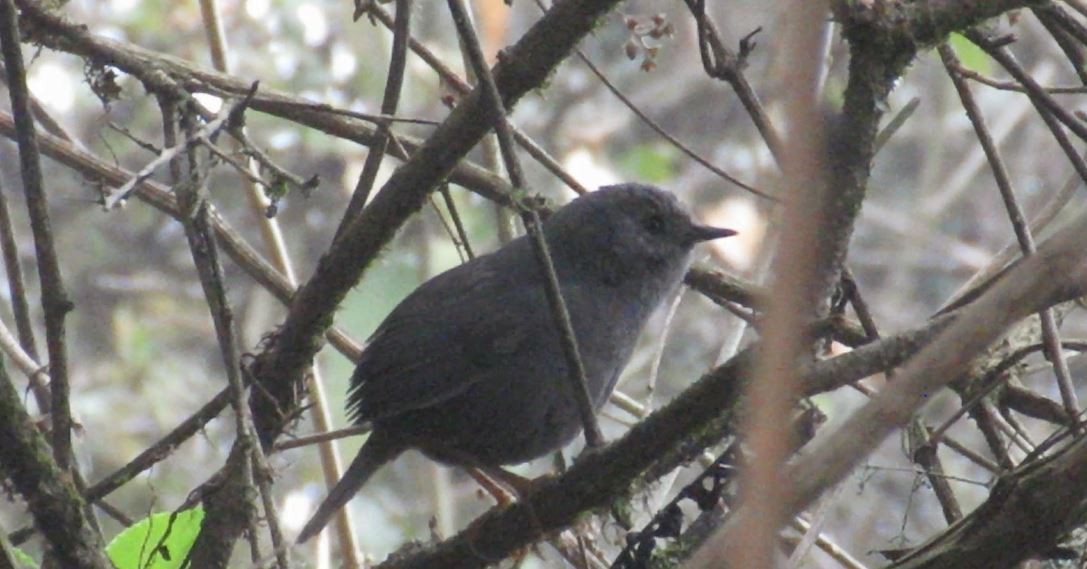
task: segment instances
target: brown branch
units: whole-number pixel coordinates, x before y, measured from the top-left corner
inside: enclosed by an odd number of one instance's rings
[[[1058,103],[1039,83],[1022,68],[1004,45],[978,30],[973,29],[965,32],[965,36],[972,42],[977,45],[1009,72],[1024,88],[1036,106],[1042,107],[1052,114],[1066,127],[1083,140],[1087,140],[1087,127],[1069,111]]]
[[[1002,475],[987,500],[965,518],[892,565],[896,569],[933,569],[947,567],[980,568],[1013,566],[1034,556],[1044,556],[1052,552],[1059,538],[1082,523],[1082,513],[1087,504],[1087,439],[1081,437],[1071,444],[1047,457],[1026,462],[1012,472]]]
[[[1034,14],[1064,54],[1082,83],[1087,84],[1087,70],[1085,66],[1087,60],[1084,56],[1083,45],[1082,27],[1063,10],[1055,5],[1049,5],[1033,9]]]
[[[941,58],[944,62],[966,112],[989,163],[1023,256],[1028,257],[1036,252],[1034,240],[1017,199],[1006,167],[988,129],[966,81],[951,70],[959,64],[958,59],[946,43],[937,48]],[[1053,312],[1048,309],[1038,313],[1047,357],[1052,364],[1064,407],[1070,417],[1078,417],[1079,405],[1066,360],[1060,347],[1061,340]]]
[[[67,471],[72,461],[71,430],[73,425],[69,400],[70,390],[65,329],[66,314],[74,308],[65,291],[53,237],[40,164],[40,158],[20,42],[20,33],[12,0],[3,0],[0,34],[19,151],[20,166],[37,260],[45,324],[47,350],[52,381],[50,387],[51,400],[50,405],[53,453],[58,466]]]
[[[225,388],[193,414],[156,442],[147,448],[126,464],[103,478],[86,490],[84,497],[89,502],[95,502],[110,494],[141,473],[167,458],[176,448],[203,429],[205,425],[220,414],[230,401],[230,392]]]
[[[24,7],[24,14],[42,29],[31,32],[33,39],[48,47],[81,56],[91,61],[105,62],[140,79],[154,93],[172,95],[176,85],[195,91],[235,98],[246,97],[253,84],[229,75],[199,67],[173,56],[156,52],[134,45],[89,33],[86,28],[44,10],[28,0],[18,0]],[[250,97],[249,108],[367,146],[373,144],[377,131],[347,111],[313,103],[282,91],[262,87]],[[506,207],[513,207],[512,188],[507,182],[487,169],[461,159],[448,176],[448,180]],[[108,169],[117,170],[106,161],[97,161],[80,148],[62,144],[54,136],[53,150],[66,157],[51,156],[59,160],[79,163],[86,174],[89,162]],[[410,39],[409,46],[444,78],[456,85],[467,86],[416,40]],[[397,139],[408,153],[415,153],[424,141],[404,135],[398,135]],[[256,277],[282,301],[290,296],[289,287],[275,286],[266,278]],[[693,268],[691,275],[699,275],[698,283],[692,286],[701,292],[716,279]],[[370,6],[379,20],[391,27],[392,20],[377,3]],[[563,173],[553,171],[579,194],[586,190]],[[515,135],[526,150],[539,160],[532,146],[525,144],[514,128]],[[393,156],[405,160],[407,154],[399,153],[395,144],[390,147]],[[119,182],[105,176],[112,185],[120,185],[133,175],[129,174]],[[163,86],[163,74],[172,79]],[[6,129],[0,112],[0,130]],[[740,297],[749,298],[750,293],[740,293]],[[228,254],[234,255],[227,241]],[[148,187],[161,187],[152,183]]]
[[[819,78],[824,64],[822,47],[827,29],[827,2],[798,0],[782,5],[798,25],[783,41],[782,54],[792,62],[785,76],[784,118],[791,130],[778,158],[784,178],[782,229],[770,271],[774,276],[761,349],[757,353],[753,379],[745,393],[750,409],[743,424],[745,443],[751,452],[739,475],[739,501],[755,513],[736,541],[742,544],[727,560],[720,558],[716,566],[772,567],[779,531],[790,516],[785,512],[788,489],[781,476],[782,467],[801,442],[789,426],[802,384],[797,364],[810,355],[810,339],[804,336],[804,324],[825,315],[829,288],[810,286],[829,272],[837,272],[835,252],[844,249],[844,243],[823,249],[820,236],[831,231],[841,216],[832,213],[837,198],[831,188],[825,120],[817,105],[822,96]]]
[[[100,538],[93,529],[85,513],[85,504],[69,475],[50,458],[49,447],[23,406],[4,365],[0,361],[0,471],[26,500],[37,527],[45,537],[52,553],[61,566],[76,569],[109,569],[113,566],[103,553]],[[0,5],[0,14],[9,10],[10,2]],[[1,21],[7,16],[0,15]]]
[[[713,21],[705,12],[706,0],[684,0],[694,17],[698,27],[700,53],[704,70],[709,76],[729,83],[745,108],[778,164],[781,164],[783,144],[777,131],[772,124],[759,98],[743,73],[748,53],[753,46],[750,35],[741,41],[741,53],[737,54],[725,46]]]
[[[184,145],[188,150],[184,166],[180,154],[169,161],[180,213],[180,217],[213,323],[225,369],[235,419],[236,445],[247,450],[247,473],[241,478],[247,482],[246,496],[257,494],[263,499],[264,515],[280,569],[286,569],[288,563],[270,485],[271,472],[261,448],[256,441],[252,418],[245,397],[246,389],[240,373],[241,357],[236,334],[233,313],[227,298],[217,243],[214,239],[210,219],[210,207],[206,200],[206,189],[202,183],[208,167],[198,159],[196,150],[189,142],[205,135],[196,128],[194,117],[181,115],[180,121],[186,128]],[[175,104],[162,99],[164,143],[167,148],[178,146],[176,127],[178,120]],[[202,531],[194,546],[193,563],[204,566],[200,551],[208,547],[206,542],[219,537]],[[243,112],[242,108],[226,107],[221,112],[224,119],[233,121],[236,112]],[[249,530],[254,536],[258,529],[255,518],[251,518]]]
[[[1058,425],[1071,425],[1076,419],[1068,416],[1061,404],[1025,388],[1015,385],[1008,385],[1000,392],[999,403],[1002,408],[1014,410],[1023,415]]]
[[[976,301],[962,309],[956,320],[905,366],[895,382],[889,384],[834,432],[815,441],[809,450],[787,470],[792,489],[788,511],[793,514],[808,506],[826,489],[837,484],[870,452],[893,431],[906,423],[912,415],[942,387],[955,378],[971,359],[1019,320],[1056,304],[1087,294],[1087,254],[1082,245],[1087,239],[1087,212],[1083,212],[1067,226],[1041,245],[1036,254],[1017,265]],[[741,508],[726,524],[720,536],[720,547],[729,548],[735,525],[745,523],[750,513]]]
[[[961,66],[955,69],[958,74],[975,81],[998,90],[1011,91],[1023,93],[1029,92],[1020,83],[1013,81],[1002,81],[984,75],[976,71]],[[1087,86],[1043,86],[1042,89],[1046,92],[1052,94],[1082,94],[1087,93]]]
[[[2,251],[14,318],[20,347],[32,360],[39,360],[34,333],[31,321],[24,278],[6,195],[0,187],[0,247]],[[51,400],[48,387],[40,380],[39,374],[33,373],[28,375],[33,393],[40,412],[49,413]]]
[[[296,290],[285,275],[274,267],[229,224],[213,210],[212,223],[218,238],[229,256],[248,274],[278,300],[286,305]],[[79,147],[51,135],[39,134],[39,141],[45,155],[71,168],[91,180],[117,187],[134,178],[135,174],[98,158]],[[168,188],[157,182],[147,180],[136,185],[136,196],[149,205],[175,219],[179,219],[180,214],[176,201]],[[335,326],[326,333],[330,343],[351,360],[356,360],[362,348],[341,329]],[[14,128],[11,116],[0,111],[0,135],[13,136]]]
[[[385,115],[395,115],[402,92],[407,53],[408,38],[410,38],[411,0],[398,0],[393,31],[392,49],[383,99],[381,105],[381,113]],[[356,219],[366,203],[372,190],[392,135],[390,131],[391,125],[387,120],[379,122],[375,139],[369,150],[368,154],[345,212],[335,233],[335,239],[339,238],[347,227]]]
[[[940,505],[946,520],[951,523],[963,517],[962,510],[957,498],[947,479],[944,475],[944,468],[938,452],[938,445],[932,441],[931,429],[923,421],[922,417],[914,417],[907,428],[908,456],[921,467]],[[846,267],[842,275],[842,288],[870,339],[877,340],[880,336],[875,320],[850,270]],[[889,381],[893,381],[895,370],[888,370],[885,375]]]

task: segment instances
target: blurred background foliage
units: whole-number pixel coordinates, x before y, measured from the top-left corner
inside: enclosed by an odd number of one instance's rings
[[[225,385],[219,352],[180,225],[138,201],[110,213],[99,207],[96,186],[48,159],[44,162],[65,282],[77,307],[68,320],[74,401],[82,432],[76,443],[83,473],[92,482],[117,469],[201,406]],[[937,57],[923,55],[891,97],[891,117],[916,97],[921,105],[878,155],[848,261],[885,334],[920,324],[1011,238],[1011,231],[986,163]],[[613,97],[583,64],[571,58],[543,89],[518,105],[513,120],[589,187],[624,179],[657,183],[680,195],[704,221],[739,228],[743,235],[700,251],[703,257],[735,274],[756,278],[766,256],[759,249],[769,229],[769,204],[717,177],[656,135]],[[680,1],[630,0],[581,48],[634,103],[707,160],[762,189],[772,179],[773,159],[729,88],[703,75],[692,21]],[[377,113],[385,80],[392,34],[364,19],[353,23],[349,0],[222,0],[221,7],[234,75],[338,107]],[[366,148],[251,111],[246,117],[252,138],[298,177],[320,176],[321,185],[308,199],[292,193],[280,203],[278,217],[299,276],[304,280],[329,244],[366,155]],[[88,69],[75,57],[26,46],[32,92],[94,154],[136,171],[154,157],[131,137],[162,147],[158,105],[132,77],[119,76],[120,96],[104,105],[86,84]],[[385,469],[351,505],[363,547],[378,560],[408,539],[426,539],[434,515],[441,534],[460,528],[490,504],[463,473],[439,468],[412,452]],[[944,526],[938,506],[896,441],[890,441],[841,492],[825,531],[854,555],[875,563],[873,551],[917,542]],[[622,389],[639,400],[648,401],[647,379],[660,345],[664,347],[653,401],[664,401],[732,352],[729,340],[738,319],[696,294],[684,292],[675,321],[666,329],[664,311],[655,317],[626,373]],[[415,217],[367,274],[337,314],[337,322],[361,342],[396,303],[419,283],[462,260],[440,221],[446,207],[434,204]],[[211,66],[198,3],[130,0],[70,0],[63,12],[92,32]],[[978,87],[977,94],[1012,171],[1013,180],[1028,213],[1064,184],[1072,172],[1022,94]],[[232,439],[232,421],[224,414],[155,468],[110,496],[110,501],[133,517],[174,508],[223,463]],[[724,37],[734,42],[761,27],[746,72],[773,118],[781,86],[776,44],[788,23],[769,2],[738,0],[707,3]],[[273,457],[286,525],[297,528],[324,491],[313,447]],[[283,307],[228,260],[229,293],[250,350],[283,319]],[[1013,22],[1017,54],[1042,84],[1074,84],[1075,76],[1036,22],[1028,18]],[[529,1],[477,0],[473,3],[489,55],[519,36],[540,14]],[[443,120],[446,90],[421,60],[410,56],[399,116]],[[413,34],[456,70],[463,68],[444,2],[416,2]],[[237,173],[221,165],[207,183],[215,206],[253,243],[261,242]],[[28,283],[36,290],[33,249],[25,216],[15,145],[0,141],[0,183],[11,198]],[[494,208],[478,196],[452,188],[476,252],[498,245]],[[844,42],[835,36],[827,52],[826,97],[828,106],[840,105],[848,56]],[[338,426],[350,362],[327,349],[320,357]],[[627,54],[632,37],[626,18],[642,21],[657,15],[674,26],[674,34],[638,46],[633,61]],[[979,485],[955,483],[967,508],[988,495],[986,474],[949,455],[947,468]],[[560,204],[574,195],[544,169],[526,160],[533,190]],[[816,400],[832,422],[861,401],[860,395],[843,390]],[[986,74],[995,73],[987,57],[957,36],[952,42],[967,67]],[[27,523],[23,509],[7,501],[0,508],[5,528]],[[611,438],[633,419],[611,408],[603,425]],[[1026,378],[1032,388],[1056,396],[1048,369]],[[433,127],[400,123],[395,132],[423,137]],[[1084,333],[1083,313],[1073,313],[1064,327],[1069,334]],[[946,400],[927,409],[936,422],[955,407]],[[966,441],[978,442],[977,432],[961,422],[952,432]],[[352,438],[340,444],[343,456],[352,456],[359,442]],[[516,469],[525,474],[543,473],[548,461]],[[603,535],[619,540],[623,531],[609,526]],[[656,488],[647,504],[655,503],[669,488]],[[811,566],[834,566],[814,553]],[[1074,109],[1083,96],[1064,96]],[[388,159],[381,180],[394,168]],[[106,521],[108,535],[120,529]]]

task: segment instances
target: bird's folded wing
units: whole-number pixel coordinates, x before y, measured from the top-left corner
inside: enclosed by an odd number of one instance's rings
[[[525,351],[534,349],[541,338],[553,330],[542,287],[530,274],[500,274],[486,258],[481,258],[428,281],[397,306],[377,330],[363,354],[352,378],[348,398],[348,412],[356,422],[377,420],[438,404],[463,392],[478,381],[515,365]]]

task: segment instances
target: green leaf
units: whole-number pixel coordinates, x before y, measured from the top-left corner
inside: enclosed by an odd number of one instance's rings
[[[187,556],[197,536],[204,514],[203,509],[199,507],[174,514],[170,512],[153,514],[130,527],[114,538],[105,550],[117,569],[179,569]]]
[[[964,67],[977,73],[986,74],[990,73],[992,66],[992,62],[985,52],[979,47],[963,36],[957,33],[951,33],[949,42]]]
[[[16,567],[19,569],[37,569],[39,566],[37,562],[30,556],[18,548],[12,547],[10,550],[17,564]]]
[[[650,183],[664,183],[674,178],[676,174],[676,162],[679,157],[679,151],[672,146],[663,144],[644,144],[632,148],[619,158],[620,167],[631,174],[633,178]]]

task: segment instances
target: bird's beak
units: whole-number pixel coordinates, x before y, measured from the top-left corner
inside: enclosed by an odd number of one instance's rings
[[[737,235],[736,231],[729,229],[703,225],[692,224],[690,231],[690,240],[695,243],[717,239]]]

